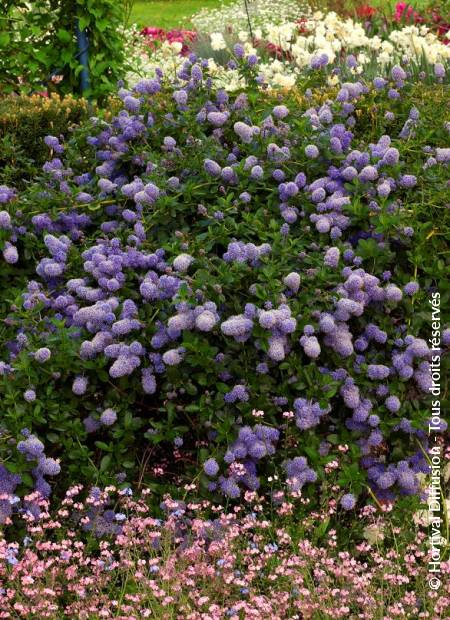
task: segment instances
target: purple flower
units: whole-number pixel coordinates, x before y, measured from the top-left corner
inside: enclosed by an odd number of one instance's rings
[[[140,100],[130,95],[129,95],[124,98],[123,102],[126,109],[130,111],[135,113],[139,111],[141,103]]]
[[[7,230],[11,228],[11,218],[8,212],[3,210],[4,211],[0,211],[0,229],[5,229]]]
[[[233,478],[229,477],[230,478],[225,478],[220,481],[220,487],[223,493],[228,497],[235,499],[240,496],[240,491],[239,487],[236,482]]]
[[[299,289],[300,285],[300,275],[296,272],[292,272],[283,278],[283,282],[292,292],[297,293]]]
[[[368,165],[364,167],[359,174],[359,179],[363,182],[370,182],[376,180],[378,177],[378,170],[373,166]]]
[[[117,378],[125,376],[132,374],[135,369],[140,365],[140,361],[139,357],[132,355],[119,355],[118,357],[109,370],[109,373],[112,378]]]
[[[85,377],[79,376],[80,377],[76,377],[72,385],[72,392],[77,395],[79,396],[84,395],[87,389],[88,381]]]
[[[406,78],[406,74],[404,70],[399,65],[395,65],[392,69],[391,72],[391,76],[394,81],[399,82],[404,81]]]
[[[389,284],[386,288],[385,290],[386,300],[390,301],[391,302],[400,302],[403,296],[402,291],[398,287],[393,284]]]
[[[173,262],[173,266],[174,270],[178,272],[182,272],[182,273],[187,271],[194,260],[194,258],[187,254],[180,254],[175,258]]]
[[[303,336],[300,338],[300,342],[307,356],[313,359],[317,359],[321,352],[321,348],[319,342],[315,336]]]
[[[370,379],[375,380],[379,380],[386,379],[390,374],[390,370],[387,366],[379,364],[370,364],[367,368],[367,375]]]
[[[211,477],[215,477],[219,471],[219,466],[217,462],[214,458],[210,458],[205,461],[205,462],[203,466],[204,471],[207,475]]]
[[[30,403],[35,401],[36,399],[36,393],[33,389],[29,389],[24,392],[24,400]]]
[[[239,44],[235,44],[233,48],[234,54],[239,58],[243,58],[245,53],[244,47],[241,44],[237,43]]]
[[[225,321],[221,325],[221,330],[223,334],[234,337],[235,340],[239,342],[243,342],[249,338],[251,334],[253,327],[253,321],[243,315],[236,315],[231,317]]]
[[[15,246],[8,242],[5,243],[5,248],[3,251],[3,256],[5,260],[8,264],[14,264],[18,262],[19,258],[17,249]]]
[[[317,55],[312,58],[310,62],[310,65],[312,69],[319,69],[327,65],[329,60],[327,54],[320,54],[322,55]]]
[[[289,109],[284,105],[278,105],[273,108],[273,115],[278,119],[283,119],[288,116],[289,112]]]
[[[376,89],[379,90],[383,89],[386,85],[387,83],[385,79],[380,77],[376,77],[375,79],[374,77],[373,83]]]
[[[108,408],[104,410],[100,416],[100,422],[105,426],[111,426],[115,423],[117,419],[117,415],[116,411],[111,408]]]
[[[330,231],[330,227],[331,227],[329,219],[326,217],[321,217],[319,218],[318,218],[315,225],[318,232],[322,233],[326,233]]]
[[[437,78],[444,78],[446,73],[444,66],[442,63],[436,63],[434,66],[434,73]]]
[[[252,142],[255,132],[255,128],[250,126],[243,122],[239,121],[234,124],[233,128],[235,133],[239,136],[242,141],[243,142],[248,144]]]
[[[51,356],[51,352],[48,348],[44,347],[39,349],[34,353],[34,358],[37,362],[42,363],[43,363],[49,360]]]
[[[203,78],[203,72],[201,68],[198,64],[194,64],[192,67],[191,71],[191,75],[192,79],[196,82],[200,82]]]
[[[319,155],[319,149],[314,145],[307,145],[305,148],[305,155],[310,159],[316,159]]]
[[[409,189],[414,187],[417,183],[417,178],[413,175],[405,174],[400,177],[399,182],[399,183],[401,187]]]
[[[445,347],[446,346],[450,345],[450,328],[446,328],[442,333],[442,343]]]
[[[327,250],[325,254],[324,260],[324,264],[329,267],[335,268],[338,266],[340,255],[340,251],[337,247],[332,247]]]
[[[388,471],[383,473],[377,478],[376,482],[379,488],[382,489],[387,489],[391,487],[395,484],[396,480],[396,475],[392,472]]]
[[[263,177],[264,173],[262,167],[258,165],[256,165],[251,168],[250,175],[253,180],[261,180]]]
[[[228,184],[236,183],[237,181],[237,176],[235,171],[233,167],[229,166],[227,166],[223,168],[221,173],[221,177],[225,183],[230,183]]]
[[[389,147],[385,152],[382,158],[382,162],[387,165],[395,165],[398,163],[399,159],[399,150],[394,147]]]
[[[40,459],[38,463],[38,470],[44,475],[50,475],[52,476],[57,475],[61,472],[61,468],[59,464],[55,459],[51,458],[43,457],[45,458]]]
[[[401,404],[399,399],[395,396],[389,396],[385,401],[385,405],[390,412],[395,413],[399,411],[401,407]]]
[[[207,173],[211,176],[215,177],[219,177],[221,174],[222,169],[221,168],[218,163],[210,159],[206,159],[204,162],[204,168]]]
[[[23,441],[18,442],[17,447],[18,451],[25,455],[28,460],[34,460],[39,458],[43,456],[44,450],[44,445],[35,435],[31,435]]]
[[[235,403],[236,401],[245,402],[249,401],[249,395],[245,386],[240,384],[236,384],[232,389],[232,390],[224,395],[224,399],[226,403]]]
[[[341,498],[340,502],[343,509],[347,511],[351,510],[355,507],[356,503],[356,499],[354,495],[352,494],[346,494]]]
[[[204,310],[200,315],[196,317],[195,324],[200,331],[207,332],[211,331],[216,324],[218,319],[214,313],[208,310]]]
[[[172,349],[168,351],[167,351],[163,354],[162,359],[165,364],[170,366],[174,366],[179,364],[182,362],[183,358],[181,353],[179,349]]]
[[[156,382],[155,377],[150,368],[143,368],[142,371],[142,376],[141,381],[143,390],[147,394],[154,394],[156,391]]]
[[[406,295],[411,296],[412,296],[417,293],[420,287],[419,286],[417,282],[415,282],[411,281],[404,286],[403,290]]]
[[[450,148],[436,148],[436,161],[440,163],[450,163]]]
[[[173,94],[173,98],[178,105],[182,106],[186,105],[186,104],[188,100],[188,92],[185,90],[178,90],[180,91],[175,91]]]
[[[391,188],[390,184],[386,181],[381,182],[377,187],[377,191],[378,195],[382,198],[387,198],[391,192]]]
[[[224,125],[227,121],[229,117],[228,113],[224,112],[211,112],[207,114],[207,119],[210,123],[216,127],[220,127]]]

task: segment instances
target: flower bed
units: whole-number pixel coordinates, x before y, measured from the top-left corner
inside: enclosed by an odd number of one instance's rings
[[[130,490],[92,491],[83,502],[80,487],[73,487],[68,493],[59,510],[45,510],[40,521],[24,518],[25,535],[22,542],[11,544],[0,540],[1,618],[94,618],[185,618],[190,620],[241,619],[282,619],[344,618],[349,620],[382,618],[444,618],[450,604],[450,562],[442,563],[441,591],[430,597],[427,588],[426,559],[423,550],[425,533],[412,527],[407,537],[389,513],[366,509],[358,515],[358,525],[364,532],[364,540],[355,545],[352,553],[339,551],[340,532],[327,528],[336,508],[331,501],[327,510],[312,514],[299,525],[292,517],[302,507],[299,501],[283,501],[276,507],[278,518],[276,530],[261,512],[268,508],[266,498],[248,492],[242,514],[194,502],[186,503],[165,498],[162,518],[156,518],[145,493],[133,500]],[[204,513],[212,507],[215,514],[209,519]]]
[[[222,77],[222,85],[228,90],[235,90],[242,86],[242,82],[223,68],[232,58],[233,45],[238,42],[244,45],[246,54],[262,54],[260,71],[271,87],[294,87],[314,59],[326,55],[328,62],[340,62],[351,53],[356,55],[359,65],[358,72],[366,71],[374,76],[386,66],[390,66],[407,58],[420,69],[427,69],[426,64],[449,62],[450,48],[439,36],[446,28],[433,32],[433,23],[424,25],[424,21],[417,18],[412,25],[400,18],[398,9],[394,20],[388,24],[371,11],[370,18],[363,23],[338,16],[335,12],[310,14],[298,8],[297,19],[273,21],[264,17],[264,10],[250,31],[238,21],[232,22],[226,32],[208,30],[205,23],[199,33],[187,32],[184,41],[178,31],[174,33],[175,39],[171,40],[167,33],[158,33],[158,29],[150,29],[152,36],[164,41],[163,46],[158,48],[157,52],[143,59],[143,51],[138,43],[135,53],[137,67],[126,77],[132,86],[141,76],[152,75],[156,67],[160,67],[170,75],[175,76],[189,50],[214,62],[215,74]]]

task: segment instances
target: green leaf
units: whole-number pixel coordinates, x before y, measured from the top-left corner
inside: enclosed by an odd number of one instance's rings
[[[112,449],[109,445],[104,442],[100,441],[96,441],[95,444],[95,446],[104,451],[108,451],[108,452],[112,451]]]
[[[70,32],[65,29],[61,28],[57,30],[57,36],[60,41],[64,43],[67,43],[71,41],[73,36]]]
[[[100,471],[102,472],[106,471],[110,464],[112,459],[112,457],[110,454],[106,454],[101,460],[100,465]]]
[[[89,25],[91,20],[89,15],[87,14],[80,17],[79,17],[78,21],[79,29],[82,31]]]
[[[0,32],[0,47],[4,47],[8,45],[10,41],[10,36],[8,32]]]

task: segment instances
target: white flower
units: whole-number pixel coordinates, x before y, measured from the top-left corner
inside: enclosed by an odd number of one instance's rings
[[[183,46],[181,42],[171,42],[170,45],[172,49],[175,54],[179,54],[181,51]]]
[[[371,544],[375,544],[383,541],[385,537],[384,534],[384,525],[371,524],[373,525],[366,526],[363,531],[363,535],[366,540]]]
[[[211,33],[210,38],[211,42],[211,46],[214,51],[218,51],[223,50],[227,48],[227,45],[224,38],[222,34],[218,32],[214,32],[216,33]]]

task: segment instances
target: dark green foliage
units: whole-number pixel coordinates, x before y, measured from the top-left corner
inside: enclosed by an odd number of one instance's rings
[[[83,95],[98,99],[103,98],[115,88],[117,80],[123,75],[124,57],[124,38],[121,32],[124,19],[124,6],[122,0],[36,0],[28,2],[6,0],[6,6],[2,13],[0,33],[0,73],[2,77],[1,92],[6,93],[23,91],[30,93],[45,90],[63,93],[80,93],[80,75],[81,67],[75,33],[75,26],[78,19],[80,30],[86,30],[89,42],[89,66],[91,87]]]

